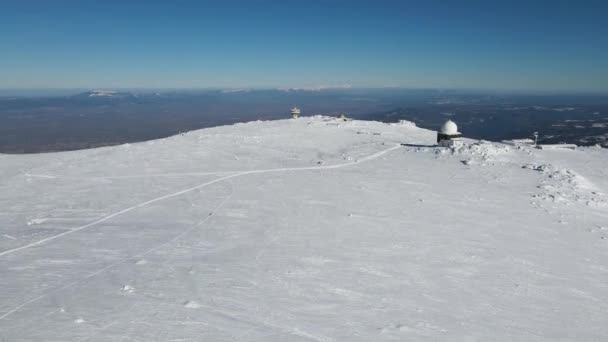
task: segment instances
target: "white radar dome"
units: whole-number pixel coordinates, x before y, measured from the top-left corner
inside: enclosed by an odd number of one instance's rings
[[[448,135],[454,135],[459,134],[457,126],[453,121],[449,120],[445,122],[441,128],[440,133]]]

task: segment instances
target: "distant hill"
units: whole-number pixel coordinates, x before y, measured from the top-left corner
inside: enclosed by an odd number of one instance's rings
[[[154,139],[197,129],[255,120],[281,119],[290,116],[289,109],[298,106],[304,116],[320,114],[334,116],[344,113],[350,118],[388,122],[397,122],[403,119],[415,122],[418,126],[435,130],[449,117],[456,121],[464,134],[472,138],[499,141],[505,139],[530,137],[534,131],[540,132],[540,142],[552,143],[557,142],[608,146],[608,98],[603,96],[494,94],[445,90],[388,88],[378,89],[334,88],[319,87],[310,89],[218,89],[147,91],[106,89],[93,90],[62,96],[28,97],[0,97],[0,152],[20,153],[70,150]]]

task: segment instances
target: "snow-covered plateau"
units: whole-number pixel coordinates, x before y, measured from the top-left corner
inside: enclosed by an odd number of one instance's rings
[[[296,119],[246,123],[200,130],[160,140],[79,151],[31,155],[0,155],[0,341],[559,341],[608,341],[608,150],[593,147],[570,150],[541,150],[473,140],[456,149],[434,147],[436,134],[405,122],[391,124],[312,117]]]

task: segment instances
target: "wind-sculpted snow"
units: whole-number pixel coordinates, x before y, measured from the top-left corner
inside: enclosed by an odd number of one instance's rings
[[[451,152],[456,155],[460,155],[467,156],[474,158],[483,162],[491,162],[496,160],[502,155],[511,152],[511,147],[503,145],[494,144],[486,141],[482,141],[480,142],[466,143],[460,146],[451,149]]]
[[[543,150],[467,140],[461,148],[449,149],[434,147],[435,134],[406,123],[386,124],[318,117],[266,122],[255,122],[202,130],[160,140],[93,150],[24,156],[0,156],[0,341],[360,341],[449,340],[538,341],[553,340],[598,341],[608,339],[608,209],[605,196],[608,185],[608,155],[605,149]]]
[[[608,209],[608,198],[600,191],[598,187],[576,172],[569,169],[560,169],[548,164],[537,165],[531,164],[527,164],[522,167],[540,172],[546,177],[538,187],[541,191],[533,196],[536,198],[556,202],[560,202],[566,205],[572,204],[576,202],[581,202],[590,207]]]

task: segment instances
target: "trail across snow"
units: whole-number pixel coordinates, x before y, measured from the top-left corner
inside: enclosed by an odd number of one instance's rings
[[[46,243],[64,236],[96,225],[118,216],[149,204],[180,195],[195,190],[200,189],[212,184],[233,178],[251,174],[260,174],[274,172],[303,171],[326,169],[336,169],[351,166],[355,164],[372,160],[398,148],[399,145],[394,146],[352,162],[323,166],[291,168],[282,168],[244,171],[203,183],[196,186],[150,200],[124,209],[83,226],[72,229],[60,234],[20,247],[0,253],[0,257],[6,255]],[[215,211],[219,209],[232,194],[230,194],[214,209],[210,212],[209,216],[200,222],[191,229],[186,230],[168,241],[133,257],[114,263],[86,276],[81,280],[67,284],[35,298],[27,301],[8,311],[0,316],[0,320],[2,320],[25,306],[35,302],[47,296],[51,293],[61,291],[78,284],[103,272],[129,260],[142,257],[179,239],[204,223]]]
[[[317,117],[241,124],[202,130],[160,140],[122,146],[53,154],[0,157],[0,341],[83,341],[100,342],[121,340],[162,341],[481,341],[542,341],[551,340],[600,341],[608,339],[608,235],[606,197],[608,190],[608,155],[604,149],[542,150],[471,141],[455,150],[434,147],[435,134],[408,123],[388,124]]]
[[[130,260],[135,260],[166,246],[178,240],[189,233],[198,228],[202,225],[211,217],[214,212],[218,210],[229,200],[233,193],[232,191],[228,196],[221,200],[219,204],[214,208],[212,210],[207,217],[206,217],[191,228],[185,230],[169,240],[132,257],[122,259],[85,276],[81,279],[52,290],[37,297],[22,303],[8,311],[0,316],[0,321],[26,306],[46,297],[51,294],[61,291],[79,284],[86,280],[94,277],[106,271]]]
[[[355,161],[339,164],[308,167],[281,168],[244,171],[232,174],[182,190],[146,201],[103,217],[95,221],[82,226],[71,229],[59,234],[43,239],[15,248],[0,252],[0,256],[4,256],[43,244],[94,226],[111,219],[147,205],[184,194],[225,180],[246,175],[276,172],[301,171],[332,169],[342,168],[375,159],[393,150],[399,148],[399,145],[394,146]],[[0,315],[0,320],[4,317]],[[233,173],[231,172],[223,172],[226,173]]]

